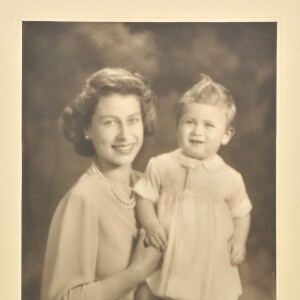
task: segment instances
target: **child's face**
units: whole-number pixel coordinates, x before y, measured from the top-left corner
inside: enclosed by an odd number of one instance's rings
[[[221,145],[226,145],[230,140],[234,132],[233,128],[228,128],[227,124],[227,120],[224,108],[216,106],[200,103],[189,103],[184,106],[182,115],[178,127],[178,138],[180,147],[186,155],[199,159],[208,159],[218,152]]]

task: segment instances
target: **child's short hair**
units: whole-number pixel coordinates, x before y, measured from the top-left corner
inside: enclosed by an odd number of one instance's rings
[[[212,80],[211,77],[205,74],[200,74],[200,81],[185,93],[180,100],[177,107],[177,111],[176,120],[177,124],[179,123],[182,113],[184,105],[190,103],[201,103],[211,105],[217,105],[225,108],[226,115],[228,122],[228,126],[232,125],[236,112],[236,108],[235,101],[233,97],[229,91],[222,85]]]

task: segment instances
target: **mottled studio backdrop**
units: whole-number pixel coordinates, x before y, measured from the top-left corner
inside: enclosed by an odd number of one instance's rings
[[[229,145],[220,152],[226,161],[242,173],[253,205],[252,225],[248,243],[248,257],[240,268],[244,291],[243,300],[275,300],[276,230],[275,224],[276,198],[275,180],[276,118],[276,23],[78,23],[56,22],[23,22],[23,188],[22,207],[22,300],[32,300],[39,299],[42,265],[50,221],[59,200],[90,163],[90,159],[79,157],[73,150],[71,145],[64,140],[61,129],[60,114],[63,108],[81,89],[87,76],[103,67],[122,67],[139,72],[148,78],[159,99],[159,124],[157,132],[154,136],[145,140],[144,146],[135,163],[136,169],[143,170],[150,156],[177,148],[174,115],[174,105],[185,91],[198,81],[199,73],[204,72],[227,87],[233,94],[237,102],[236,135]]]

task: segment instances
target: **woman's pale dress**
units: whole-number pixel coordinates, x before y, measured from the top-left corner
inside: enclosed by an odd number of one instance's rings
[[[130,262],[137,235],[137,227],[134,209],[125,210],[112,194],[102,183],[97,176],[87,171],[61,200],[54,215],[50,228],[44,265],[41,295],[41,300],[58,300],[62,299],[91,300],[108,299],[102,294],[103,280],[127,268]],[[119,299],[126,300],[133,300],[135,291],[133,290]],[[138,175],[134,174],[136,181]]]

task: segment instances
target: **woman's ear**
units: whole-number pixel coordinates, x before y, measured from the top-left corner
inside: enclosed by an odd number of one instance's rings
[[[222,141],[222,145],[227,145],[230,141],[231,140],[235,133],[235,129],[233,127],[229,127],[226,131],[223,137]]]
[[[86,140],[90,140],[91,138],[91,133],[89,128],[87,129],[83,129],[84,135]]]

